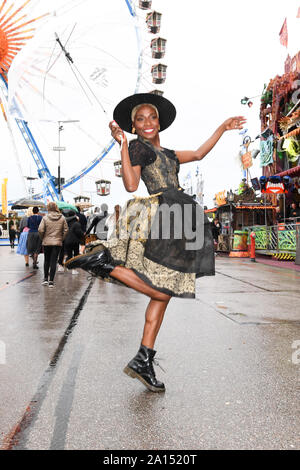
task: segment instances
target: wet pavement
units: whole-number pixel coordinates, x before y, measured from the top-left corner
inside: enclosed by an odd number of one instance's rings
[[[216,276],[197,280],[197,300],[172,299],[156,344],[157,353],[165,373],[156,367],[157,376],[166,384],[166,394],[152,394],[141,383],[123,374],[122,369],[138,350],[148,299],[128,288],[89,279],[85,272],[57,274],[55,289],[41,286],[43,257],[40,255],[40,270],[25,267],[23,257],[11,252],[10,247],[0,247],[0,436],[2,449],[107,449],[299,449],[299,395],[300,373],[300,341],[300,272],[243,260],[217,257]]]

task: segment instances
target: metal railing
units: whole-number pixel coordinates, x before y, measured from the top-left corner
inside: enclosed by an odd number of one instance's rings
[[[7,230],[3,230],[2,228],[2,235],[1,233],[0,239],[8,239],[9,237],[9,231]]]
[[[293,255],[296,255],[297,241],[300,237],[300,223],[289,223],[280,223],[274,226],[258,226],[246,227],[249,231],[249,236],[251,231],[254,231],[256,235],[255,242],[255,248],[257,252],[266,253],[285,253]]]

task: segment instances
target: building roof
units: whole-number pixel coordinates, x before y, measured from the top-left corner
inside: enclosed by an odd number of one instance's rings
[[[295,177],[300,176],[300,165],[299,165],[295,167],[279,173],[275,175],[278,176],[286,176]]]

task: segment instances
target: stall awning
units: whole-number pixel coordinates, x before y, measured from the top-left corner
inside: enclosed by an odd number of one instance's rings
[[[275,210],[277,206],[263,205],[258,206],[244,205],[239,206],[235,204],[232,204],[232,207],[237,210],[241,210],[240,209],[244,210],[248,209],[253,210],[266,210],[264,209],[271,210]],[[210,209],[203,211],[206,213],[213,213],[217,211],[219,209],[223,207],[229,207],[227,208],[231,207],[228,205],[224,206],[224,205],[217,208]]]
[[[276,206],[236,206],[236,209],[243,209],[260,210],[266,210],[264,209],[271,210],[269,209],[275,210],[276,208]]]
[[[290,169],[277,174],[274,176],[286,176],[295,177],[300,176],[300,165]]]

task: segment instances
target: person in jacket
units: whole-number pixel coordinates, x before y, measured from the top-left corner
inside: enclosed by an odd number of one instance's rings
[[[28,218],[27,224],[29,231],[27,241],[27,249],[28,253],[33,259],[33,269],[38,269],[37,262],[39,253],[41,252],[41,239],[38,232],[38,228],[42,220],[42,216],[39,213],[39,208],[35,206],[33,209],[33,215]]]
[[[16,225],[14,220],[11,220],[9,223],[9,237],[11,249],[14,249],[15,241],[17,232],[16,229]]]
[[[63,241],[67,234],[68,230],[68,226],[64,216],[60,212],[55,202],[50,202],[47,207],[48,214],[44,217],[39,226],[38,231],[41,238],[44,252],[44,279],[42,284],[50,287],[54,287],[54,279],[56,271],[57,260]]]
[[[289,218],[299,218],[300,216],[300,209],[297,203],[296,202],[292,202],[291,206],[289,208],[289,212],[288,214]]]
[[[79,255],[79,246],[84,238],[85,234],[82,229],[80,224],[79,219],[74,211],[69,211],[67,219],[69,230],[65,239],[64,243],[65,251],[67,255],[66,263],[70,259]],[[77,270],[73,269],[71,274],[78,274]]]
[[[87,224],[87,218],[81,211],[81,209],[79,205],[76,205],[77,211],[78,209],[78,213],[77,215],[79,219],[79,222],[84,233],[85,234],[86,234]],[[80,249],[80,253],[84,253],[85,247],[85,236],[81,243]]]
[[[216,217],[215,217],[212,223],[212,232],[213,238],[216,243],[218,243],[218,236],[220,235],[222,228],[221,223],[220,223],[218,218]]]
[[[87,219],[85,215],[81,212],[81,209],[79,205],[76,206],[78,213],[77,215],[79,219],[79,222],[84,233],[86,232],[87,224]]]

